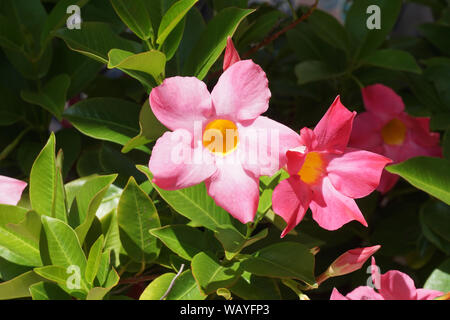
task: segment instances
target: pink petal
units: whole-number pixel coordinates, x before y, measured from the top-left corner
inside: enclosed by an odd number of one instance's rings
[[[358,287],[348,294],[347,293],[347,298],[350,300],[384,300],[384,297],[378,293],[372,288],[367,286],[361,286],[359,287]]]
[[[271,96],[266,75],[262,69],[250,60],[244,60],[235,63],[225,71],[219,79],[211,94],[215,110],[218,117],[224,117],[236,121],[252,120],[256,118],[267,110],[269,105],[269,100]]]
[[[180,129],[173,132],[167,132],[161,137],[157,141],[153,149],[149,164],[149,168],[154,177],[153,182],[161,188],[168,190],[174,190],[184,188],[198,184],[211,176],[216,170],[216,168],[211,153],[200,145],[192,148],[192,135],[186,130]]]
[[[239,61],[240,61],[240,58],[238,53],[234,46],[233,42],[230,36],[228,36],[227,40],[227,44],[224,57],[223,66],[223,71],[227,70],[230,66]]]
[[[194,77],[172,77],[164,80],[162,84],[151,91],[149,101],[153,112],[160,122],[171,130],[184,129],[193,132],[194,122],[197,121],[202,125],[210,117],[214,114],[210,95],[206,86],[203,82]]]
[[[282,238],[293,229],[297,225],[300,223],[304,216],[311,200],[312,193],[309,187],[300,180],[299,176],[291,176],[291,177],[280,182],[275,188],[272,197],[272,203],[273,211],[284,219],[287,224],[281,235]]]
[[[360,269],[369,258],[382,246],[379,245],[370,247],[360,248],[353,249],[346,252],[340,256],[330,265],[329,270],[329,274],[332,276],[338,276],[347,274],[355,271]]]
[[[331,300],[351,300],[341,294],[336,288],[333,288],[332,293],[330,299]]]
[[[382,125],[377,117],[373,113],[369,112],[362,112],[364,113],[357,114],[354,120],[351,135],[349,142],[349,146],[360,149],[371,151],[377,153],[381,153],[383,149],[382,148],[383,141],[381,133]]]
[[[0,204],[14,205],[15,207],[19,201],[22,195],[23,190],[26,188],[27,184],[28,183],[5,176],[0,176]]]
[[[379,186],[377,187],[377,191],[382,192],[380,193],[384,194],[391,190],[395,185],[399,179],[399,176],[388,172],[389,171],[384,170],[381,177]]]
[[[227,211],[234,217],[244,224],[253,221],[257,210],[259,199],[259,179],[251,175],[252,174],[245,171],[240,163],[234,159],[228,162],[226,157],[221,160],[216,162],[218,169],[215,174],[205,181],[208,193],[215,201],[217,205],[223,208]]]
[[[295,147],[300,144],[300,138],[298,134],[291,129],[282,124],[261,115],[249,125],[239,127],[240,150],[241,149],[245,158],[242,160],[244,168],[250,171],[256,176],[266,175],[271,176],[276,173],[279,169],[285,166],[287,162],[286,155],[287,150]]]
[[[370,268],[372,284],[373,284],[375,288],[379,290],[380,286],[380,281],[381,273],[380,269],[376,264],[375,258],[372,255],[371,264],[371,268]]]
[[[305,152],[304,148],[300,147],[296,147],[296,148],[291,149],[286,152],[287,164],[287,172],[291,175],[297,175],[298,173],[301,169],[304,163],[306,156],[307,153]]]
[[[416,290],[417,296],[417,300],[432,300],[443,295],[444,295],[444,293],[436,290],[424,289],[418,289]]]
[[[416,289],[414,282],[408,275],[397,270],[392,270],[387,272],[380,277],[380,286],[379,293],[387,300],[416,300],[417,296]]]
[[[327,176],[322,179],[322,185],[320,190],[320,185],[314,192],[314,197],[310,205],[314,220],[323,228],[329,230],[337,230],[345,224],[353,220],[357,220],[365,226],[367,226],[367,223],[364,217],[360,211],[354,200],[342,194],[335,189]]]
[[[377,115],[380,119],[384,119],[386,121],[390,120],[394,116],[400,114],[404,109],[404,104],[402,98],[398,95],[390,88],[381,84],[375,84],[362,89],[362,95],[366,110],[370,111]]]
[[[340,97],[338,96],[326,113],[314,129],[314,133],[317,138],[317,148],[320,150],[327,150],[331,152],[342,151],[345,149],[348,143],[352,129],[352,122],[357,112],[352,112],[345,108],[340,101]]]
[[[386,165],[392,162],[391,160],[383,156],[370,152],[351,148],[347,148],[344,154],[332,157],[327,166],[328,175],[334,187],[343,194],[351,198],[359,198],[364,197],[371,193],[378,187],[383,170]]]

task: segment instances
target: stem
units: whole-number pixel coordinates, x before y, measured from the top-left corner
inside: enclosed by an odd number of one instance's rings
[[[290,0],[287,0],[287,2],[289,6],[294,20],[297,20],[298,18],[297,14]]]
[[[151,42],[147,39],[145,40],[144,41],[148,49],[150,50],[154,49],[154,48]]]
[[[177,278],[179,277],[183,270],[185,265],[183,264],[182,263],[178,272],[172,280],[167,290],[164,295],[160,298],[160,300],[164,300],[170,292]]]
[[[288,31],[292,29],[299,23],[305,20],[316,10],[319,0],[315,0],[315,2],[305,14],[295,20],[290,24],[281,30],[271,36],[266,37],[265,39],[253,48],[243,55],[243,59],[244,59],[250,56],[256,52],[263,47],[266,46],[275,40],[280,36]]]

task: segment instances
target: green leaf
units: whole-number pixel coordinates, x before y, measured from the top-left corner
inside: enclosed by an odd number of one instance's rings
[[[162,18],[158,31],[158,37],[156,42],[161,46],[169,35],[177,26],[187,13],[198,0],[181,0],[174,3],[165,14]]]
[[[238,41],[239,46],[244,46],[259,41],[264,38],[268,34],[269,34],[276,24],[284,15],[281,11],[277,10],[272,10],[268,12],[263,14],[262,14],[255,19],[244,33],[239,38],[239,43]]]
[[[160,84],[164,78],[165,70],[166,56],[161,52],[156,50],[152,50],[145,52],[137,54],[127,51],[119,49],[113,49],[108,52],[108,69],[116,68],[136,71],[140,71],[148,74],[152,76],[156,83]]]
[[[266,237],[268,233],[268,229],[264,229],[254,236],[249,238],[246,237],[241,233],[234,228],[230,227],[219,228],[215,234],[216,238],[220,241],[225,251],[226,258],[229,260],[233,259],[236,255],[240,253],[242,249]]]
[[[38,266],[42,265],[39,249],[39,232],[35,229],[40,228],[33,218],[36,214],[32,212],[27,213],[27,210],[19,207],[0,204],[0,257],[17,264],[28,266]]]
[[[450,166],[450,161],[445,159],[426,157],[416,157],[395,165],[388,166],[386,169],[390,172],[399,175],[414,186],[434,196],[448,204],[450,204],[450,172],[448,169]]]
[[[67,221],[64,190],[62,181],[61,172],[57,167],[55,159],[55,135],[52,133],[47,143],[34,162],[30,175],[30,199],[32,207],[38,214],[55,217],[63,221]]]
[[[295,66],[295,73],[297,77],[297,84],[301,85],[317,81],[330,79],[338,76],[337,72],[331,69],[324,63],[320,61],[312,60],[307,60],[309,61],[304,61],[300,63]]]
[[[185,63],[183,73],[186,75],[195,76],[201,80],[205,77],[211,67],[220,56],[226,45],[227,37],[233,35],[241,21],[255,10],[234,8],[226,8],[218,13],[209,23],[194,47]]]
[[[332,46],[347,52],[349,51],[349,41],[348,37],[347,32],[340,22],[336,18],[330,14],[324,11],[316,10],[308,19],[308,23],[311,24],[316,34],[323,40]]]
[[[207,297],[200,290],[190,270],[187,270],[180,275],[176,280],[165,300],[203,300]],[[166,292],[175,275],[174,273],[166,273],[152,281],[146,288],[139,298],[141,300],[160,300]]]
[[[156,140],[164,133],[167,129],[156,117],[152,111],[149,104],[149,100],[147,98],[142,107],[140,113],[139,118],[140,134],[130,140],[126,143],[121,151],[122,153],[126,153],[134,149]]]
[[[38,282],[38,283],[31,285],[29,288],[30,293],[33,300],[72,300],[72,297],[64,291],[57,285],[51,282]]]
[[[86,281],[91,285],[92,285],[95,278],[99,269],[101,260],[102,250],[104,242],[104,237],[102,234],[92,246],[90,249],[86,267],[85,276]]]
[[[167,59],[167,61],[171,60],[177,51],[183,37],[185,28],[186,20],[186,18],[183,18],[183,19],[176,27],[167,38],[161,48],[162,52],[166,55]]]
[[[84,279],[81,274],[77,274],[77,269],[72,269],[59,266],[50,265],[50,266],[39,267],[34,269],[34,272],[42,277],[59,285],[63,290],[72,295],[79,297],[84,297],[89,289],[86,284]],[[71,284],[74,287],[70,287]],[[79,285],[79,287],[76,286]]]
[[[169,225],[159,228],[151,229],[150,233],[164,243],[168,248],[181,257],[190,261],[197,253],[204,251],[208,251],[209,247],[205,240],[203,232],[195,228],[185,225]]]
[[[81,244],[83,243],[88,232],[96,215],[96,213],[101,204],[103,198],[110,187],[117,177],[114,173],[113,175],[103,176],[99,176],[87,181],[85,185],[81,188],[76,200],[77,200],[78,218],[79,224],[76,228],[75,231]]]
[[[65,74],[61,74],[52,78],[43,88],[41,92],[35,92],[27,90],[22,90],[21,95],[22,99],[29,103],[38,105],[50,112],[60,120],[61,120],[63,110],[66,103],[66,97],[67,91],[70,85],[70,80],[69,76]]]
[[[347,15],[345,23],[345,26],[350,35],[352,43],[355,48],[355,58],[364,57],[371,53],[383,43],[391,31],[395,24],[402,7],[402,0],[377,0],[376,2],[372,0],[359,0],[354,2]],[[374,4],[378,6],[380,10],[380,29],[374,29],[372,30],[367,27],[367,23],[372,14],[368,14],[367,10],[369,6]]]
[[[153,184],[154,187],[163,199],[176,211],[194,222],[211,230],[216,231],[226,225],[232,225],[231,216],[223,209],[215,204],[213,199],[208,195],[204,184],[199,184],[192,187],[172,191],[164,190]],[[148,176],[150,181],[152,180],[152,175],[147,167],[145,166],[138,165],[137,168]]]
[[[243,269],[255,275],[279,278],[287,278],[300,280],[310,285],[315,285],[314,268],[314,256],[307,247],[299,243],[293,242],[281,242],[266,247],[256,252],[251,256],[243,260],[241,263]]]
[[[450,258],[446,260],[434,270],[425,282],[424,289],[437,290],[445,293],[450,291]]]
[[[138,43],[122,38],[115,33],[109,24],[97,22],[83,22],[81,30],[74,29],[72,30],[64,28],[57,31],[56,36],[64,40],[70,49],[81,53],[102,63],[108,63],[108,52],[114,48],[134,52],[138,52],[140,47]]]
[[[419,74],[422,72],[415,59],[411,54],[405,51],[390,49],[381,49],[383,50],[378,50],[369,55],[365,58],[363,58],[362,63],[368,65],[379,67],[387,69],[403,71],[411,72]]]
[[[427,239],[445,253],[450,254],[450,206],[449,206],[439,201],[428,200],[423,206],[420,211],[420,221],[423,233]]]
[[[143,40],[146,40],[150,38],[153,38],[154,34],[151,20],[149,15],[147,9],[142,0],[135,0],[131,1],[127,0],[111,0],[111,3],[114,8],[116,12],[122,20],[137,36]]]
[[[199,285],[206,294],[210,294],[221,288],[227,288],[233,285],[242,272],[240,269],[240,262],[237,261],[229,263],[226,265],[221,264],[209,255],[203,252],[199,252],[192,260],[191,266],[193,275]]]
[[[275,279],[260,277],[251,274],[245,271],[238,280],[230,289],[232,293],[241,298],[247,300],[280,300],[281,298],[280,290],[277,283]]]
[[[131,177],[121,196],[117,210],[121,241],[124,248],[131,258],[137,262],[144,263],[152,261],[158,257],[160,249],[157,239],[148,232],[150,229],[160,227],[159,217],[151,199],[138,185],[133,177]]]
[[[97,139],[104,140],[124,145],[133,137],[139,134],[138,123],[140,108],[137,104],[124,100],[113,98],[91,98],[79,102],[66,110],[63,115],[69,121],[80,131],[86,135]],[[136,148],[146,152],[150,152],[147,147],[141,146]]]
[[[434,23],[435,24],[422,24],[419,29],[424,33],[425,37],[435,46],[447,55],[450,55],[450,40],[448,39],[448,35],[450,31],[450,26],[447,25]]]
[[[80,269],[81,275],[85,275],[86,265],[86,259],[75,231],[72,229],[65,223],[60,220],[46,216],[41,216],[42,222],[45,233],[46,243],[48,247],[48,252],[51,262],[54,266],[58,266],[64,268],[75,266]]]
[[[29,289],[30,286],[37,283],[42,281],[44,279],[32,271],[29,271],[11,280],[1,283],[0,284],[0,300],[13,299],[29,297],[31,296]]]

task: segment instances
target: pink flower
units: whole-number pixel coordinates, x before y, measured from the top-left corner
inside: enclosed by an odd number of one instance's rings
[[[307,128],[301,129],[301,143],[298,147],[287,152],[287,170],[290,175],[288,179],[284,180],[275,188],[272,200],[274,212],[280,216],[288,223],[281,236],[285,235],[301,221],[307,209],[311,208],[313,218],[323,229],[334,230],[355,219],[367,227],[364,217],[353,199],[368,196],[378,185],[383,168],[391,160],[377,154],[347,147],[348,142],[352,128],[352,123],[356,112],[351,112],[345,108],[337,97],[332,105],[313,131]]]
[[[344,275],[355,271],[360,269],[369,258],[382,246],[377,245],[375,246],[362,248],[358,248],[347,251],[336,259],[323,274],[318,277],[317,282],[319,285],[328,278],[338,276]]]
[[[155,115],[171,132],[167,132],[155,143],[149,163],[149,167],[154,176],[153,183],[166,190],[174,190],[189,187],[205,181],[208,194],[214,199],[217,204],[243,223],[253,220],[258,207],[259,197],[259,176],[264,175],[272,175],[285,165],[286,161],[285,155],[287,150],[299,144],[299,137],[294,131],[283,125],[261,115],[268,109],[271,95],[265,73],[261,68],[250,60],[242,60],[228,66],[210,94],[205,83],[193,77],[174,77],[166,79],[162,84],[152,90],[149,98],[151,107]]]
[[[390,88],[380,84],[376,84],[367,87],[362,90],[362,94],[365,106],[367,111],[360,114],[356,117],[349,145],[353,147],[362,149],[382,154],[392,159],[394,163],[401,162],[413,157],[422,156],[433,156],[440,157],[442,153],[439,144],[439,134],[430,132],[429,125],[429,118],[422,118],[409,116],[404,110],[404,104],[400,96],[398,95]],[[378,189],[377,190],[384,193],[390,190],[395,184],[399,177],[384,170]]]
[[[23,191],[27,185],[25,182],[4,176],[0,176],[0,204],[17,205],[21,197]]]
[[[232,65],[237,62],[240,61],[240,57],[233,44],[231,37],[228,36],[227,40],[227,44],[224,57],[223,66],[223,72],[227,69]]]
[[[416,289],[414,282],[407,274],[394,270],[389,271],[382,275],[380,275],[379,270],[375,263],[375,260],[372,256],[372,282],[378,290],[368,286],[360,286],[345,296],[344,296],[335,288],[333,289],[330,300],[431,300],[443,295],[444,293],[439,291],[426,289]]]

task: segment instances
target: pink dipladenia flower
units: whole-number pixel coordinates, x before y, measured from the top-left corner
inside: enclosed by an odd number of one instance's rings
[[[155,115],[171,132],[167,132],[155,143],[148,167],[154,176],[153,183],[166,190],[174,190],[189,187],[205,181],[208,194],[214,199],[217,204],[243,223],[253,220],[257,210],[259,198],[259,176],[264,175],[272,175],[285,165],[286,161],[285,155],[287,150],[299,144],[299,136],[292,129],[261,115],[267,110],[271,96],[266,75],[262,69],[250,60],[236,61],[236,53],[229,53],[234,50],[228,43],[226,56],[235,58],[227,59],[226,68],[211,93],[203,82],[194,77],[174,77],[165,79],[163,83],[152,90],[149,98],[151,107]]]
[[[22,181],[11,178],[10,177],[0,176],[0,204],[17,205],[21,197],[23,191],[27,185],[27,183]]]
[[[351,112],[342,105],[338,96],[314,130],[306,128],[301,130],[301,143],[298,147],[287,152],[287,170],[290,175],[288,179],[282,181],[274,190],[272,200],[274,212],[282,217],[288,223],[281,236],[285,235],[301,221],[307,209],[311,208],[313,219],[323,228],[329,230],[335,230],[354,219],[367,226],[365,219],[354,200],[368,195],[378,186],[382,170],[391,160],[383,156],[370,152],[346,147],[348,142],[352,128],[352,123],[356,112]]]
[[[337,258],[329,267],[325,272],[318,277],[317,282],[319,285],[324,281],[331,277],[341,276],[355,271],[360,269],[369,258],[382,246],[379,245],[370,247],[360,248],[349,250]]]
[[[377,291],[372,287],[366,286],[360,286],[345,296],[340,293],[336,288],[333,289],[330,300],[431,300],[443,295],[444,293],[436,290],[422,289],[416,289],[414,282],[408,275],[397,270],[391,270],[380,276],[379,269],[375,264],[375,260],[372,256],[372,282]]]
[[[404,110],[404,104],[401,97],[390,88],[380,84],[375,84],[362,89],[362,94],[365,106],[367,111],[360,114],[356,117],[349,145],[353,147],[359,148],[382,154],[392,159],[394,163],[401,162],[413,157],[422,156],[433,156],[440,157],[442,153],[439,143],[439,134],[430,132],[429,125],[429,118],[409,116]],[[390,190],[398,180],[399,176],[390,173],[384,170],[379,186],[377,190],[384,193]]]

